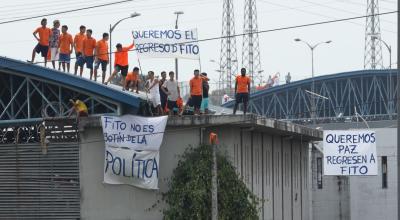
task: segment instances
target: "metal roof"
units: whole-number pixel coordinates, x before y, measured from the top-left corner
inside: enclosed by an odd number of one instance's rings
[[[134,108],[138,108],[140,104],[141,99],[132,93],[124,92],[113,87],[107,86],[100,83],[95,82],[88,79],[77,76],[70,73],[66,73],[32,64],[30,63],[4,57],[0,57],[0,72],[5,71],[11,72],[14,74],[22,76],[26,75],[41,81],[45,81],[53,84],[60,85],[79,91],[86,93],[91,94],[105,98],[122,104],[126,106],[130,106]]]

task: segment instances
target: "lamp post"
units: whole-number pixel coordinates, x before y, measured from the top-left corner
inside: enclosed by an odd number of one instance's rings
[[[324,44],[328,44],[332,42],[331,40],[320,42],[316,44],[312,45],[309,43],[300,39],[301,38],[297,38],[293,40],[297,42],[301,42],[305,44],[310,48],[311,52],[311,56],[312,74],[312,79],[311,92],[314,93],[315,93],[314,71],[314,51],[319,45]],[[315,114],[316,109],[314,97],[311,94],[311,100],[310,98],[311,104],[311,115],[310,113],[313,122],[315,125]]]
[[[389,54],[389,67],[391,70],[392,64],[392,51],[391,46],[387,44],[387,43],[377,36],[372,36],[373,39],[380,41],[385,45],[388,50]]]
[[[377,36],[372,36],[372,40],[373,39],[377,40],[383,43],[388,50],[389,54],[389,89],[389,103],[390,109],[394,109],[390,111],[393,112],[394,112],[395,107],[394,106],[394,99],[393,95],[394,95],[392,91],[392,49],[390,45],[389,45],[379,37]],[[390,116],[391,118],[391,115]]]
[[[111,76],[112,70],[112,33],[118,24],[124,20],[131,18],[137,17],[141,15],[140,13],[134,12],[128,17],[123,18],[118,21],[113,25],[110,24],[109,33],[109,73]]]
[[[176,15],[175,28],[176,29],[178,29],[178,23],[179,15],[181,15],[185,13],[182,11],[175,11],[174,14]],[[175,58],[175,70],[176,80],[178,80],[178,60],[179,59]]]

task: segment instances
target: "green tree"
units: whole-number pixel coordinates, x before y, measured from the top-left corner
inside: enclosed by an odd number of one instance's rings
[[[203,145],[196,148],[189,148],[181,157],[175,170],[169,182],[169,191],[163,194],[163,199],[167,204],[167,208],[163,210],[165,219],[181,220],[194,219],[211,219],[211,176],[212,154],[212,146],[208,145]],[[247,188],[241,179],[240,179],[231,163],[221,154],[217,153],[218,173],[218,201],[219,219],[258,219],[257,212],[257,207],[259,200]]]

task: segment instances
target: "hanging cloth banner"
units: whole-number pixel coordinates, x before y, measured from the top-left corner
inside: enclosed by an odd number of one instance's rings
[[[115,116],[102,116],[101,119],[105,144],[104,183],[111,184],[126,184],[135,186],[146,189],[158,189],[159,157],[159,149],[161,145],[168,117],[169,116],[155,117],[143,117],[128,115],[119,117]]]
[[[349,176],[359,176],[378,175],[378,156],[376,150],[376,142],[377,140],[375,131],[369,130],[325,130],[324,133],[323,147],[324,157],[324,175]]]
[[[135,150],[158,151],[162,141],[168,117],[169,116],[153,117],[144,117],[129,115],[125,115],[120,117],[114,116],[102,116],[101,118],[103,130],[104,139],[106,146],[123,147]]]
[[[198,43],[194,41],[198,41],[197,33],[197,29],[185,30],[169,29],[163,30],[153,29],[148,30],[134,31],[132,32],[135,43],[136,50],[138,54],[139,58],[172,58],[191,59],[196,60],[200,59],[200,53]]]
[[[158,189],[159,157],[159,151],[139,151],[128,149],[106,146],[105,151],[104,178],[104,183],[111,184],[126,184],[135,186],[146,189]]]

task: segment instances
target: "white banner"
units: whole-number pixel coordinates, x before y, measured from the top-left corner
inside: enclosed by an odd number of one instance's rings
[[[128,115],[119,117],[115,116],[101,116],[105,146],[104,179],[104,183],[111,184],[126,184],[148,189],[158,189],[159,159],[159,149],[161,145],[168,117],[169,116],[155,117],[150,118]]]
[[[376,151],[376,135],[375,131],[367,130],[326,130],[324,133],[323,147],[324,155],[324,175],[339,175],[348,176],[365,175],[363,176],[372,175],[377,175],[377,165],[378,159]]]
[[[199,53],[199,47],[197,42],[197,29],[187,30],[166,29],[166,30],[151,29],[149,30],[134,31],[132,32],[135,43],[135,49],[137,50],[139,58],[171,58],[194,59],[200,59]]]
[[[135,150],[139,150],[158,151],[162,141],[168,117],[169,116],[153,117],[142,117],[130,115],[125,115],[120,117],[114,116],[102,116],[101,118],[104,138],[106,146],[124,147],[129,148]]]
[[[105,152],[104,177],[104,182],[108,184],[127,184],[136,186],[141,188],[150,189],[158,189],[159,158],[159,151],[138,151],[129,149],[125,149],[116,147],[111,147],[106,145]]]

